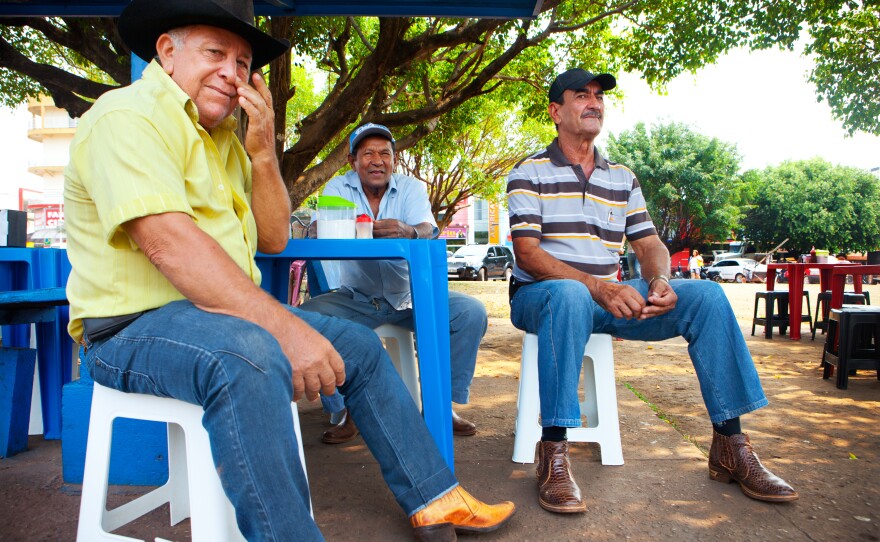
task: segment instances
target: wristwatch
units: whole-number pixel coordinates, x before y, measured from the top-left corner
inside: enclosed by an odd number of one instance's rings
[[[662,280],[669,284],[669,277],[661,274],[662,275],[657,275],[652,278],[651,279],[648,284],[649,288],[649,290],[655,280]]]

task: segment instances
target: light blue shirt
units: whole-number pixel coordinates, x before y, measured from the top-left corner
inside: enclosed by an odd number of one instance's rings
[[[388,187],[380,202],[378,216],[374,216],[357,174],[353,170],[332,179],[325,186],[322,194],[339,196],[355,203],[358,215],[367,214],[374,220],[395,219],[413,226],[425,222],[430,223],[433,227],[431,239],[440,234],[430,206],[425,184],[415,178],[398,174],[393,174]],[[412,307],[408,265],[405,260],[349,260],[340,262],[340,288],[351,291],[355,300],[369,303],[374,299],[384,299],[398,311]]]

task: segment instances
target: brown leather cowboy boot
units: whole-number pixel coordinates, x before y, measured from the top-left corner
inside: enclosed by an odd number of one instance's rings
[[[555,442],[541,441],[538,444],[538,465],[536,469],[536,475],[539,492],[539,505],[548,511],[560,513],[580,513],[586,511],[586,505],[581,496],[580,490],[572,475],[568,452],[568,441]]]
[[[448,542],[457,540],[456,532],[465,532],[480,533],[494,531],[506,522],[515,513],[515,505],[511,502],[507,501],[494,505],[483,503],[472,496],[460,486],[457,486],[412,516],[410,520],[415,532],[416,540],[423,542]]]
[[[342,420],[337,425],[323,433],[321,440],[327,444],[339,444],[348,442],[359,436],[359,431],[352,418],[347,408],[343,412]]]
[[[710,479],[724,483],[734,481],[738,482],[743,492],[749,497],[759,500],[773,502],[786,502],[798,499],[799,495],[788,483],[772,473],[763,466],[754,452],[747,434],[737,434],[727,437],[713,430],[713,440],[710,451],[709,460]]]

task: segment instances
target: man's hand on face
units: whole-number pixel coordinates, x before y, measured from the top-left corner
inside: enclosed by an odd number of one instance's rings
[[[600,281],[594,296],[597,303],[609,312],[616,318],[630,319],[642,317],[641,316],[646,305],[646,302],[639,292],[630,286],[617,283]]]
[[[393,219],[384,219],[382,220],[376,220],[373,224],[373,238],[413,238],[413,227],[403,222]]]
[[[657,279],[650,285],[648,296],[648,303],[641,311],[640,319],[646,319],[664,314],[674,309],[677,302],[677,296],[667,280]]]
[[[275,157],[274,116],[271,94],[261,74],[256,72],[251,75],[252,86],[245,81],[238,79],[237,84],[239,103],[248,116],[248,125],[244,143],[245,148],[253,161],[263,157]]]

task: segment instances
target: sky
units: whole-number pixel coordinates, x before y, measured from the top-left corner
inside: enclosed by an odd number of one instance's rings
[[[18,209],[18,187],[32,188],[41,188],[40,178],[27,172],[29,161],[38,161],[41,155],[41,145],[27,138],[28,124],[31,117],[27,110],[25,105],[14,111],[6,107],[0,107],[0,209]]]
[[[807,80],[811,62],[795,53],[772,50],[751,52],[738,49],[721,58],[718,62],[697,72],[680,76],[668,85],[666,97],[656,94],[635,74],[624,74],[618,78],[618,85],[626,95],[622,102],[616,98],[606,98],[605,132],[619,133],[641,121],[649,125],[654,123],[681,122],[690,125],[695,132],[735,144],[743,158],[743,170],[777,165],[786,160],[801,160],[819,156],[831,163],[869,169],[880,166],[880,137],[857,132],[853,137],[848,137],[840,122],[832,117],[830,109],[825,102],[818,103],[814,85]]]
[[[858,167],[868,170],[880,166],[880,137],[859,133],[850,138],[825,103],[817,103],[815,88],[807,79],[811,62],[793,52],[735,50],[697,73],[682,75],[668,85],[666,95],[657,95],[635,74],[618,75],[618,85],[625,94],[624,99],[608,98],[603,137],[628,129],[640,121],[650,124],[661,122],[683,122],[699,133],[735,144],[743,158],[742,171],[818,156],[834,164]],[[17,208],[17,188],[20,184],[33,189],[35,176],[27,173],[28,162],[40,159],[40,145],[26,138],[29,116],[25,107],[13,111],[0,107],[0,208]]]

